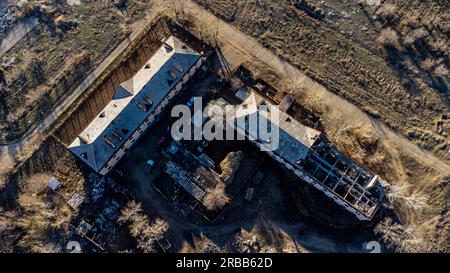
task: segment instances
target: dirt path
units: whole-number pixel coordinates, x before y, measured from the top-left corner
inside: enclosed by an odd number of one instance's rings
[[[38,20],[37,18],[33,16],[17,24],[14,28],[8,35],[8,36],[3,39],[0,44],[0,57],[2,56],[18,42],[24,37],[32,30],[38,25]]]
[[[217,37],[223,46],[223,53],[233,68],[244,62],[263,64],[271,68],[282,81],[295,82],[303,87],[305,102],[319,100],[328,110],[322,117],[325,124],[334,125],[327,128],[331,136],[342,126],[348,122],[363,124],[368,130],[375,132],[380,137],[385,140],[387,144],[400,149],[415,158],[424,165],[433,167],[446,172],[450,169],[450,165],[420,148],[384,125],[371,118],[357,107],[329,91],[324,87],[311,79],[302,72],[290,64],[281,60],[270,51],[265,48],[254,39],[219,19],[192,1],[184,1],[184,11],[196,18],[196,25],[217,33]],[[40,124],[30,131],[20,140],[13,143],[2,144],[0,148],[0,158],[5,157],[16,158],[30,146],[38,140],[37,136],[46,130],[57,120],[58,116],[66,110],[137,36],[154,17],[165,8],[172,9],[163,1],[157,1],[146,18],[137,23],[129,37],[117,46],[90,75],[47,116]]]
[[[18,140],[5,143],[0,143],[0,162],[11,162],[15,160],[20,160],[20,158],[24,157],[40,145],[41,134],[50,128],[55,122],[61,114],[77,100],[112,63],[142,32],[155,17],[159,15],[162,8],[161,6],[155,4],[145,18],[135,23],[133,30],[126,39],[123,40],[95,69],[92,73],[88,75],[74,91],[62,98],[57,107],[44,118],[41,122],[24,134],[24,136]]]
[[[327,127],[328,134],[332,136],[341,128],[349,123],[355,124],[359,124],[369,131],[373,132],[385,142],[389,146],[409,155],[425,166],[432,167],[443,172],[449,173],[450,167],[449,163],[420,148],[382,123],[372,118],[362,111],[356,106],[329,91],[323,86],[314,81],[298,69],[290,64],[281,60],[269,50],[265,48],[254,39],[219,19],[192,1],[185,1],[185,12],[191,15],[197,19],[195,23],[198,28],[209,26],[212,33],[217,33],[217,38],[223,46],[222,49],[223,53],[232,67],[236,67],[242,63],[247,62],[251,64],[260,63],[271,68],[281,82],[291,82],[296,83],[304,89],[302,95],[306,104],[312,101],[319,101],[327,110],[323,113],[322,118]]]

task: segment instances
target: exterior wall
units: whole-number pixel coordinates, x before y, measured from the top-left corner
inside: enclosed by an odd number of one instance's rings
[[[327,196],[331,198],[334,202],[341,206],[356,216],[359,220],[364,221],[370,221],[371,217],[367,216],[360,212],[356,209],[350,204],[343,200],[316,181],[291,164],[282,159],[281,157],[270,151],[265,152],[273,158],[280,163],[286,168],[291,171],[300,178],[304,181],[311,185],[322,192]],[[256,141],[250,141],[259,147],[261,145]],[[373,215],[375,211],[373,211],[371,215]]]
[[[170,102],[174,96],[176,96],[181,90],[186,82],[194,76],[197,71],[202,65],[205,62],[206,58],[202,57],[197,60],[197,61],[189,70],[185,75],[182,80],[178,82],[176,86],[169,92],[165,98],[151,114],[138,128],[126,142],[122,146],[111,158],[99,172],[102,175],[106,175],[120,160],[126,152],[135,142],[146,130],[157,118],[158,116],[165,108]]]

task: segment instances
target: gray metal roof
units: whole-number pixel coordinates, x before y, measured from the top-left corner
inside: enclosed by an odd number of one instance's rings
[[[94,170],[99,171],[120,148],[163,100],[173,88],[184,76],[201,56],[175,37],[171,36],[165,42],[141,69],[130,79],[119,86],[112,100],[75,140],[70,144],[69,149]]]
[[[273,151],[286,160],[293,164],[294,164],[299,160],[304,158],[321,133],[314,129],[304,125],[283,111],[279,111],[278,118],[273,115],[261,110],[260,105],[264,103],[269,106],[273,105],[263,97],[255,92],[252,92],[245,101],[242,102],[236,111],[238,116],[248,116],[257,115],[258,120],[263,119],[274,129],[278,129],[278,147],[272,146],[274,147]],[[272,138],[270,143],[266,143],[270,145],[275,145],[276,141]],[[248,122],[245,123],[246,128],[248,131]],[[258,135],[253,137],[259,139]],[[250,132],[248,135],[252,135]],[[239,128],[239,123],[237,125]]]

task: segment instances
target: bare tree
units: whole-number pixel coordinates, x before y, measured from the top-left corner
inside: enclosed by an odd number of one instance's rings
[[[441,53],[444,53],[448,51],[448,46],[449,48],[448,42],[444,39],[439,39],[439,40],[432,42],[430,46],[433,51]]]
[[[155,252],[155,248],[157,241],[162,239],[169,227],[167,222],[158,218],[152,223],[142,209],[141,204],[134,201],[130,201],[127,205],[121,212],[118,222],[122,224],[128,223],[129,231],[131,236],[135,238],[137,243],[137,247],[144,252],[147,253]]]
[[[32,252],[35,253],[62,253],[61,246],[53,244],[54,243],[48,243],[46,244],[41,244],[32,246]]]
[[[436,61],[434,59],[429,58],[425,59],[420,65],[422,69],[428,72],[430,72],[436,65]]]
[[[438,77],[446,78],[450,76],[450,73],[448,69],[445,65],[446,64],[441,64],[434,69],[434,74]]]
[[[416,29],[412,31],[404,38],[404,42],[405,44],[410,46],[415,44],[416,42],[425,40],[429,35],[428,31],[424,28],[419,28],[421,29]]]
[[[205,197],[204,196],[203,202],[207,209],[210,210],[215,210],[223,208],[225,205],[229,203],[230,199],[226,194],[225,191],[225,185],[222,183],[217,183],[215,187],[209,191]]]
[[[425,209],[429,207],[428,200],[427,196],[423,193],[416,191],[410,193],[410,186],[407,185],[391,184],[388,191],[387,195],[389,202],[393,204],[397,202],[404,204],[415,212],[419,214]]]
[[[402,225],[394,222],[391,218],[385,218],[374,229],[375,233],[381,236],[385,244],[390,248],[403,253],[415,253],[423,251],[425,245],[422,239],[415,236],[411,230],[406,228]]]
[[[220,175],[220,177],[225,184],[226,185],[230,183],[234,178],[236,173],[240,166],[242,160],[244,156],[244,154],[241,150],[236,152],[232,152],[228,153],[226,157],[221,161],[220,166],[222,172]]]
[[[159,218],[158,218],[150,225],[145,229],[143,231],[143,235],[154,240],[160,240],[164,238],[164,234],[165,234],[169,227],[167,222]]]
[[[122,224],[131,220],[133,216],[137,215],[143,212],[141,204],[133,200],[134,201],[129,202],[126,207],[121,210],[121,214],[118,219],[118,222]]]
[[[376,14],[383,19],[387,21],[388,21],[392,20],[396,18],[397,11],[397,7],[393,4],[389,3],[384,3],[376,12]]]
[[[52,240],[57,240],[54,231],[58,229],[63,230],[67,230],[69,225],[70,220],[73,216],[73,213],[68,206],[55,206],[41,197],[29,192],[24,191],[19,194],[18,202],[21,208],[21,214],[15,221],[18,229],[22,232],[16,244],[16,245],[21,251],[32,252],[41,252],[56,251],[56,244],[52,243]]]

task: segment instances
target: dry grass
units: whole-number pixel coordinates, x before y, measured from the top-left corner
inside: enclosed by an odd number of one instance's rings
[[[24,180],[23,191],[27,192],[29,194],[36,195],[47,187],[50,179],[52,177],[51,174],[45,173],[37,173],[25,179]]]
[[[243,32],[253,37],[274,53],[281,55],[329,90],[334,92],[362,109],[366,109],[394,130],[411,139],[423,148],[436,153],[444,158],[449,159],[448,148],[441,150],[434,147],[449,147],[449,136],[438,137],[434,129],[434,121],[440,116],[450,114],[450,109],[443,94],[445,90],[444,86],[449,84],[448,78],[443,85],[430,84],[430,74],[421,72],[416,65],[422,63],[427,58],[437,60],[446,54],[440,53],[439,57],[432,52],[428,53],[428,46],[422,42],[411,48],[405,48],[398,41],[404,41],[409,32],[415,34],[414,40],[422,36],[420,29],[428,29],[429,35],[425,41],[449,41],[444,31],[448,22],[446,6],[432,0],[394,1],[384,1],[378,13],[389,16],[395,11],[396,19],[386,22],[370,22],[375,12],[370,8],[366,9],[369,17],[352,4],[357,1],[349,1],[341,5],[335,1],[326,2],[323,6],[332,6],[331,11],[338,13],[351,13],[352,20],[344,19],[334,19],[320,22],[284,3],[269,1],[264,1],[264,8],[256,2],[250,1],[245,20],[238,22],[238,15],[242,13],[243,6],[238,0],[222,1],[213,1],[195,0],[199,3],[227,22],[236,26]],[[381,32],[380,25],[388,27],[392,30],[380,36],[379,41],[382,45],[396,45],[397,50],[381,50],[375,41]],[[258,49],[251,53],[265,62],[265,54]],[[237,53],[235,58],[232,54],[228,57],[245,63],[244,55]],[[318,107],[317,114],[326,109]],[[314,92],[315,86],[306,87]],[[439,47],[445,47],[444,42],[440,42]],[[362,26],[366,30],[361,33]],[[416,50],[415,54],[407,55]]]
[[[31,32],[7,53],[0,58],[0,64],[8,64],[5,68],[6,83],[3,87],[9,95],[5,100],[7,107],[4,111],[0,111],[0,129],[2,139],[13,139],[21,135],[31,125],[52,109],[63,95],[73,90],[76,86],[106,55],[117,44],[126,37],[129,28],[147,12],[153,3],[147,0],[139,1],[128,0],[121,13],[114,4],[109,1],[89,1],[79,5],[69,6],[63,1],[42,1],[43,5],[41,10],[33,8],[29,9],[36,17],[42,17],[42,22]],[[72,60],[84,51],[89,58],[89,62],[78,63]],[[39,7],[39,2],[30,2],[30,6]],[[55,78],[59,84],[54,83]]]

